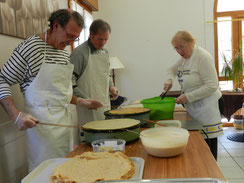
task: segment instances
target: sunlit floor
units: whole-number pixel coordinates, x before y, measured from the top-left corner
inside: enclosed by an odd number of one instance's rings
[[[228,182],[229,183],[244,183],[244,142],[235,142],[227,139],[227,136],[234,133],[244,133],[244,131],[235,129],[235,127],[224,127],[224,135],[218,138],[219,139],[218,150],[218,158],[217,162],[224,175]]]

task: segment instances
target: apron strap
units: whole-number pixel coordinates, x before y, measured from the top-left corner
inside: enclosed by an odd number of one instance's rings
[[[47,42],[46,44],[47,38],[47,36],[48,28],[45,32],[45,45],[44,52],[44,56],[43,60],[42,65],[46,62],[46,58],[45,60],[46,56],[46,48]]]

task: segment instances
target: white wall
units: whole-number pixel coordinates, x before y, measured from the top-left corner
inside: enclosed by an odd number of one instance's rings
[[[197,40],[197,44],[205,48],[214,56],[214,41],[213,24],[206,24],[205,22],[213,19],[213,8],[214,0],[183,0],[185,1],[176,0],[99,0],[99,11],[93,13],[94,19],[101,18],[107,21],[112,26],[112,32],[109,40],[107,44],[111,56],[118,56],[127,68],[115,71],[116,75],[116,86],[121,90],[121,95],[126,97],[131,100],[152,97],[160,94],[167,76],[166,73],[168,67],[177,61],[179,57],[172,47],[170,43],[172,36],[179,30],[190,30]],[[22,40],[0,34],[0,67],[10,56],[13,50]],[[21,95],[16,86],[13,92],[17,92],[14,98],[18,103],[22,103]],[[6,114],[0,106],[1,122],[6,121]],[[179,90],[179,86],[176,79],[172,90]],[[63,5],[65,8],[65,0],[63,0]],[[4,121],[2,117],[4,115]]]
[[[197,40],[197,44],[205,48],[214,56],[213,24],[204,23],[209,20],[213,20],[213,8],[214,0],[139,0],[99,0],[99,11],[93,13],[94,19],[101,18],[108,22],[112,28],[112,32],[109,40],[107,44],[111,56],[118,56],[124,64],[126,69],[116,70],[116,85],[120,90],[122,96],[126,96],[129,100],[140,99],[159,95],[162,91],[164,83],[166,79],[166,74],[167,68],[177,61],[179,56],[173,49],[170,42],[173,35],[179,30],[187,30],[191,32]],[[175,81],[172,90],[179,90],[179,84]]]

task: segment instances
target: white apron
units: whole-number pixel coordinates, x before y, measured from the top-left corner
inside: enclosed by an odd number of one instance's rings
[[[82,125],[88,122],[96,120],[104,120],[105,118],[104,111],[109,110],[110,110],[109,84],[109,61],[108,57],[103,51],[99,51],[99,53],[91,54],[90,49],[89,50],[89,58],[87,66],[82,75],[78,80],[77,82],[77,86],[82,89],[88,98],[98,100],[103,103],[103,105],[106,107],[102,107],[96,110],[86,109],[88,108],[84,107],[77,106],[77,109],[79,124]]]
[[[71,116],[67,108],[71,100],[72,96],[72,83],[71,79],[73,70],[73,65],[68,62],[68,65],[54,64],[49,64],[45,62],[45,52],[44,57],[43,63],[37,75],[33,81],[27,89],[25,93],[25,107],[26,111],[41,122],[57,124],[64,124],[71,125]],[[29,171],[33,170],[36,167],[45,160],[52,158],[64,157],[68,153],[72,150],[73,146],[73,135],[72,137],[73,129],[69,128],[41,125],[37,125],[36,127],[32,128],[26,130],[27,144],[28,149],[27,150],[29,167]]]
[[[210,96],[196,101],[191,103],[186,103],[185,106],[187,111],[192,118],[201,122],[202,126],[201,134],[202,134],[204,138],[214,138],[219,136],[223,134],[223,127],[221,121],[221,116],[219,111],[218,100],[219,98],[218,91],[217,91]],[[189,61],[188,67],[183,67],[183,66],[178,68],[178,81],[181,86],[182,92],[183,93],[191,92],[195,89],[192,84],[191,79],[191,73],[193,72],[197,72],[196,70],[192,70],[191,68],[193,61],[194,55],[195,57],[196,52],[194,52],[191,57],[188,61]]]

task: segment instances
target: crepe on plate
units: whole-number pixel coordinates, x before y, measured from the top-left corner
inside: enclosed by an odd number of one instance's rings
[[[75,156],[75,157],[68,160],[64,163],[60,165],[58,165],[50,177],[50,183],[94,183],[95,181],[108,180],[115,180],[128,179],[134,176],[135,172],[135,167],[131,160],[124,154],[120,152],[111,153],[109,152],[85,152],[80,155]]]

